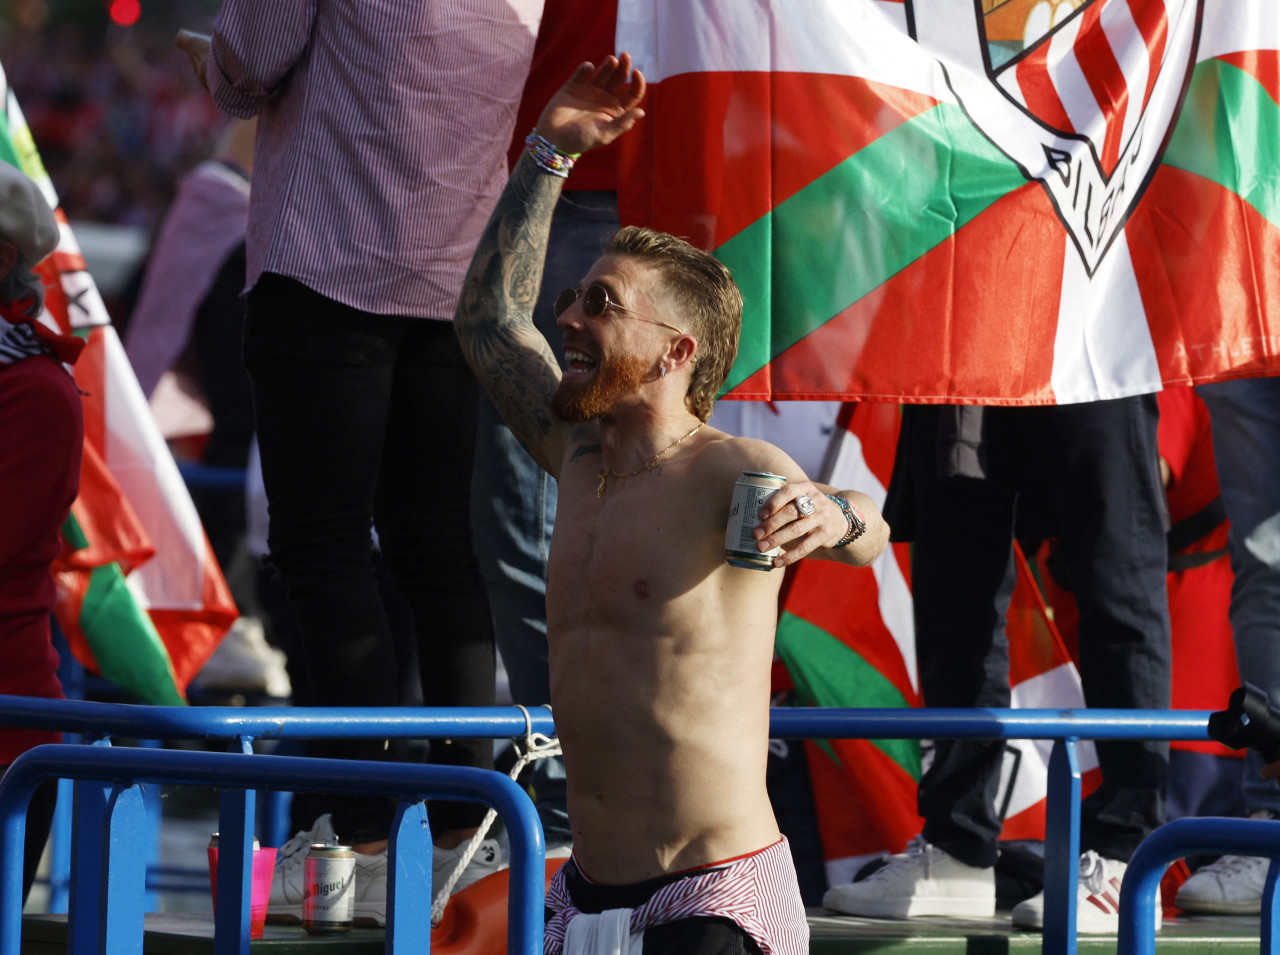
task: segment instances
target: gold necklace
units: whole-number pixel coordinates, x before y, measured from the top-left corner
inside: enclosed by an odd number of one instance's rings
[[[640,468],[630,473],[622,473],[610,468],[600,471],[598,475],[597,499],[601,498],[609,477],[624,478],[636,476],[653,468],[659,459],[684,441],[696,434],[704,424],[700,424],[686,434],[676,440],[653,456],[649,461]]]

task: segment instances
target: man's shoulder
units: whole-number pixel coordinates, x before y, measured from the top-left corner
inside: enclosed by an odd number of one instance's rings
[[[804,475],[789,455],[776,446],[764,440],[735,436],[719,431],[714,431],[711,440],[704,444],[698,465],[718,477],[736,478],[744,471],[765,471],[783,475],[792,480],[802,479]]]

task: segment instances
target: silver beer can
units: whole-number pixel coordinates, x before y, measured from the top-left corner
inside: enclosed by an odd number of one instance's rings
[[[767,472],[744,471],[735,483],[725,542],[725,559],[732,566],[768,571],[773,569],[773,560],[782,553],[780,546],[764,552],[759,551],[753,532],[759,521],[758,512],[764,502],[787,483],[787,477]]]
[[[349,846],[312,844],[304,863],[303,928],[310,935],[340,934],[351,930],[354,922],[355,880],[355,854]]]

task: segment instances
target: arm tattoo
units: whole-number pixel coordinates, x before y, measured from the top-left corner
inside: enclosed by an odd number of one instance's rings
[[[465,357],[517,438],[538,457],[535,448],[557,425],[547,405],[560,380],[560,370],[550,346],[533,324],[532,313],[537,299],[555,205],[564,180],[540,171],[527,155],[521,155],[478,243],[462,292],[454,323]]]

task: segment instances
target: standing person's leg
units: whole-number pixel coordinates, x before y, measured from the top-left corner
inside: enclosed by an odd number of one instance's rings
[[[547,555],[556,512],[557,483],[526,452],[500,418],[487,395],[480,395],[472,505],[476,554],[488,589],[496,641],[508,674],[513,702],[534,707],[550,702],[545,602],[545,583]],[[562,194],[554,215],[539,299],[534,312],[535,323],[562,359],[562,340],[551,306],[561,288],[577,285],[600,253],[605,242],[619,227],[616,192],[573,191]],[[572,842],[565,804],[565,780],[562,758],[548,758],[533,764],[533,790],[549,846]]]
[[[482,706],[494,703],[495,655],[488,599],[473,552],[470,518],[470,493],[478,386],[464,360],[450,323],[427,320],[403,320],[408,327],[396,366],[376,510],[378,533],[388,571],[413,611],[424,703],[428,706]],[[439,740],[431,741],[431,762],[493,769],[493,740]],[[432,826],[438,837],[445,831],[471,829],[480,823],[487,809],[479,803],[434,802],[431,807]]]
[[[1266,691],[1272,705],[1280,706],[1280,377],[1243,379],[1201,386],[1197,390],[1209,409],[1216,463],[1223,502],[1230,523],[1229,538],[1234,579],[1229,607],[1240,678]],[[1245,760],[1243,791],[1247,811],[1268,810],[1280,818],[1280,790],[1273,781],[1261,779],[1262,759],[1250,749]]]
[[[937,434],[944,409],[934,406],[905,406],[890,498],[900,496],[894,506],[903,509],[901,530],[912,543],[912,587],[918,667],[924,704],[931,707],[1007,707],[1010,702],[1007,643],[1003,625],[1014,582],[1012,550],[1016,482],[999,452],[985,479],[941,476]],[[874,917],[993,915],[995,911],[995,866],[1001,823],[994,808],[1005,744],[1001,741],[935,740],[933,758],[918,787],[918,808],[925,821],[922,837],[865,880],[831,888],[823,899],[824,906],[850,914]]]
[[[1280,377],[1232,380],[1196,388],[1209,410],[1221,496],[1230,523],[1229,542],[1234,576],[1229,610],[1240,677],[1266,692],[1272,705],[1280,705],[1280,415]],[[1198,870],[1179,890],[1177,904],[1188,912],[1218,914],[1258,914],[1269,864],[1265,858],[1228,855]],[[1261,777],[1262,759],[1251,749],[1244,760],[1242,790],[1245,809],[1251,814],[1280,818],[1280,787]]]
[[[1041,422],[1027,438],[1039,438],[1039,457],[1054,488],[1060,551],[1068,567],[1079,611],[1080,670],[1087,705],[1092,708],[1168,709],[1171,695],[1170,630],[1166,590],[1167,552],[1167,513],[1159,475],[1157,441],[1158,406],[1154,394],[1036,410]],[[1168,758],[1168,743],[1133,741],[1098,742],[1097,748],[1103,784],[1083,802],[1081,847],[1113,860],[1126,861],[1143,837],[1164,821],[1164,796]]]
[[[315,704],[329,706],[383,706],[395,698],[396,667],[387,620],[372,565],[371,521],[396,349],[395,330],[383,319],[345,307],[288,278],[267,274],[250,291],[245,333],[245,362],[252,378],[264,484],[269,499],[271,560],[279,570],[293,607]],[[332,796],[333,822],[340,838],[355,842],[374,841],[388,836],[391,815],[387,800]],[[333,741],[316,746],[322,754],[344,758],[386,759],[381,741]]]
[[[931,707],[1009,707],[1010,701],[1005,616],[1016,580],[1012,549],[1016,488],[997,444],[1003,439],[993,428],[993,409],[983,409],[988,459],[987,478],[946,477],[939,474],[937,436],[941,407],[904,409],[904,436],[908,429],[907,418],[915,418],[910,429],[915,474],[925,476],[917,488],[912,556],[912,585],[918,667],[924,705]],[[1003,741],[937,740],[933,760],[918,786],[918,809],[925,819],[924,838],[969,866],[994,867],[1001,824],[994,807],[1005,748]]]

